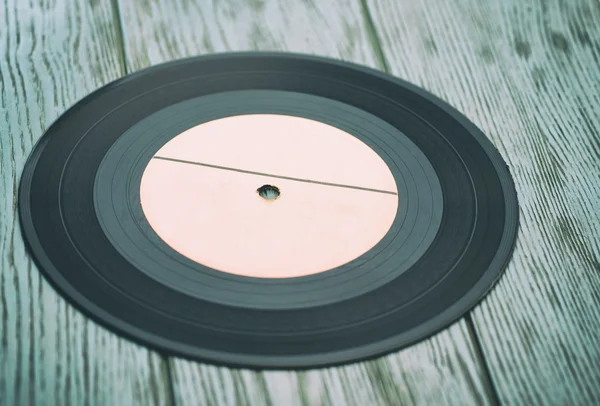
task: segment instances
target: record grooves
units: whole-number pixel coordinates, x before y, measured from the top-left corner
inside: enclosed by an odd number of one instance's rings
[[[82,311],[115,332],[161,351],[213,363],[254,368],[312,368],[358,361],[388,353],[426,338],[457,320],[478,303],[500,277],[510,258],[518,229],[517,197],[507,166],[485,135],[451,106],[411,84],[361,66],[318,57],[278,53],[232,53],[192,58],[155,66],[111,83],[78,102],[51,126],[37,144],[24,169],[19,192],[19,210],[23,234],[38,267],[57,290]]]

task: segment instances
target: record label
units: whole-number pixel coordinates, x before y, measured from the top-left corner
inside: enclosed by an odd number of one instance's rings
[[[387,165],[371,148],[346,132],[314,120],[284,115],[242,115],[211,121],[192,128],[173,138],[153,156],[142,174],[140,198],[143,212],[154,231],[171,247],[182,255],[216,270],[253,277],[272,278],[299,277],[329,270],[347,263],[368,251],[382,239],[391,227],[398,207],[396,184]]]

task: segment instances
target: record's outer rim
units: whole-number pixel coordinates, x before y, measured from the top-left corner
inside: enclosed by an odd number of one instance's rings
[[[67,110],[50,125],[36,143],[23,169],[18,192],[18,207],[20,224],[26,247],[37,267],[51,284],[66,300],[92,319],[110,330],[115,331],[132,340],[165,353],[194,360],[201,360],[215,364],[253,369],[309,369],[358,362],[399,350],[429,337],[453,324],[475,307],[496,284],[503,274],[515,248],[519,224],[519,213],[516,188],[508,167],[499,152],[481,130],[464,115],[441,99],[421,88],[395,77],[368,67],[334,59],[304,54],[265,52],[231,52],[187,58],[152,66],[111,82],[84,97]],[[292,58],[325,63],[364,73],[392,83],[416,94],[434,104],[444,111],[468,131],[480,145],[490,160],[498,176],[505,201],[505,218],[504,229],[498,249],[490,265],[468,292],[452,305],[426,322],[387,340],[376,342],[358,349],[350,349],[325,354],[269,357],[229,353],[202,349],[179,343],[147,332],[125,322],[102,309],[82,295],[67,281],[49,259],[36,233],[32,219],[30,198],[33,175],[37,163],[48,141],[48,130],[68,119],[70,113],[81,107],[87,101],[108,90],[152,72],[195,61],[239,57],[256,58]],[[355,356],[359,349],[360,356]]]

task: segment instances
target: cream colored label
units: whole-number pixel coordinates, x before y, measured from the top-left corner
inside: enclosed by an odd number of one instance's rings
[[[349,262],[365,253],[380,241],[392,225],[398,206],[397,188],[389,168],[370,147],[346,132],[314,120],[282,115],[241,115],[213,121],[194,127],[175,137],[161,148],[145,169],[141,184],[141,205],[151,227],[173,249],[192,260],[217,270],[245,276],[268,278],[298,277],[326,271]],[[265,185],[277,187],[279,194],[275,200],[262,197],[257,190]]]

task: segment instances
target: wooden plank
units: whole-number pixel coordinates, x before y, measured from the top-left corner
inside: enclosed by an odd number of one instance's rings
[[[360,62],[372,66],[376,64],[376,58],[366,37],[360,9],[355,1],[347,0],[335,0],[322,4],[315,0],[304,0],[299,2],[275,0],[232,0],[201,3],[189,0],[166,1],[148,0],[144,2],[121,0],[120,5],[124,30],[124,41],[127,66],[134,70],[165,61],[194,55],[218,52],[251,50],[274,51],[288,51],[327,55]]]
[[[446,331],[423,343],[380,360],[344,367],[298,373],[290,372],[272,372],[258,373],[246,370],[233,370],[174,359],[173,365],[176,400],[177,405],[343,405],[488,404],[490,397],[476,353],[465,322],[461,321]],[[359,1],[341,0],[318,1],[234,0],[200,3],[190,0],[150,0],[142,3],[132,0],[120,0],[120,7],[123,25],[127,66],[133,70],[181,57],[215,52],[253,50],[285,50],[323,55],[352,61],[374,67],[381,66],[370,40],[362,9]]]
[[[408,0],[371,0],[369,7],[382,42],[383,53],[393,73],[423,86],[458,107],[489,136],[505,158],[515,179],[521,210],[521,227],[514,259],[499,286],[473,314],[477,334],[481,340],[494,383],[504,404],[584,405],[600,403],[600,185],[600,122],[598,106],[600,97],[600,3],[593,0],[560,1],[524,0],[446,2],[431,0],[416,2]]]
[[[132,344],[97,326],[67,304],[45,281],[25,251],[16,213],[16,197],[19,177],[25,161],[35,142],[58,115],[83,96],[105,83],[120,76],[122,72],[110,3],[67,0],[5,0],[0,5],[0,317],[0,405],[169,405],[166,361],[145,349]]]

